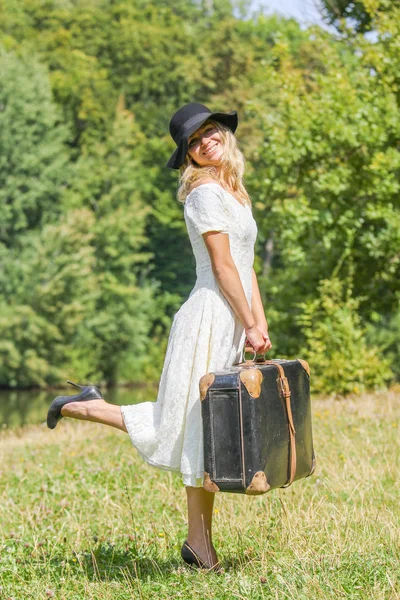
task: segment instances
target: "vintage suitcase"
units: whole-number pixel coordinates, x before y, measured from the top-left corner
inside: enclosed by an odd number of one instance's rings
[[[311,475],[315,468],[315,457],[313,448],[309,378],[309,366],[305,360],[266,360],[262,357],[233,366],[230,370],[206,374],[200,381],[200,390],[204,443],[204,486],[206,490],[214,492],[220,491],[242,493],[253,495],[262,494],[274,488],[289,486],[295,480]]]

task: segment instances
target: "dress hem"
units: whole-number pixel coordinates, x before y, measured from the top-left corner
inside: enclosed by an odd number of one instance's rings
[[[172,467],[168,465],[161,464],[154,461],[150,458],[145,455],[137,446],[133,441],[131,436],[129,432],[129,427],[128,423],[125,419],[124,411],[121,405],[121,412],[123,419],[125,425],[132,444],[137,451],[141,458],[148,464],[153,467],[168,471],[179,473],[181,474],[184,485],[190,487],[202,487],[204,478],[204,471],[196,473],[184,473],[178,468]],[[201,484],[197,486],[197,480],[201,480]],[[193,484],[193,480],[196,480],[196,484]],[[190,483],[186,483],[186,481],[190,481]]]

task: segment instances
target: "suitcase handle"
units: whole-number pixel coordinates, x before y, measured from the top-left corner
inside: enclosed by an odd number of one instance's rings
[[[257,353],[246,338],[245,342],[244,353],[244,359],[247,363],[246,357],[246,353],[252,353],[253,357],[250,361],[250,362],[259,363],[263,363],[267,360],[266,359],[265,353]]]
[[[248,353],[252,353],[253,355],[251,362],[255,362],[257,357],[257,353],[251,345],[249,344],[247,339],[246,338],[245,344],[243,357],[246,362],[247,362],[246,358],[246,354]]]

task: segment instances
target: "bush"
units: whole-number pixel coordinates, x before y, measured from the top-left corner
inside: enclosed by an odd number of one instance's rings
[[[305,346],[301,352],[301,356],[308,360],[311,366],[313,390],[318,393],[346,395],[372,389],[382,388],[393,375],[387,360],[380,357],[380,348],[368,343],[357,312],[359,300],[353,297],[351,287],[345,290],[345,284],[334,276],[332,279],[322,280],[319,285],[317,298],[301,304],[302,313],[298,320],[306,340]]]

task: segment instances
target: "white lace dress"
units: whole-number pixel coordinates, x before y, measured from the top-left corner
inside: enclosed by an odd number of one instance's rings
[[[242,205],[218,184],[208,183],[197,187],[187,196],[184,208],[184,215],[196,262],[197,281],[187,300],[175,315],[170,332],[167,349],[156,402],[145,402],[121,407],[123,418],[133,444],[147,463],[160,468],[181,472],[184,486],[202,486],[204,474],[202,424],[199,390],[199,380],[206,373],[224,369],[241,360],[245,334],[243,327],[220,290],[212,270],[210,258],[202,236],[206,231],[221,231],[229,234],[230,250],[250,306],[252,290],[252,271],[257,228],[250,207]]]

